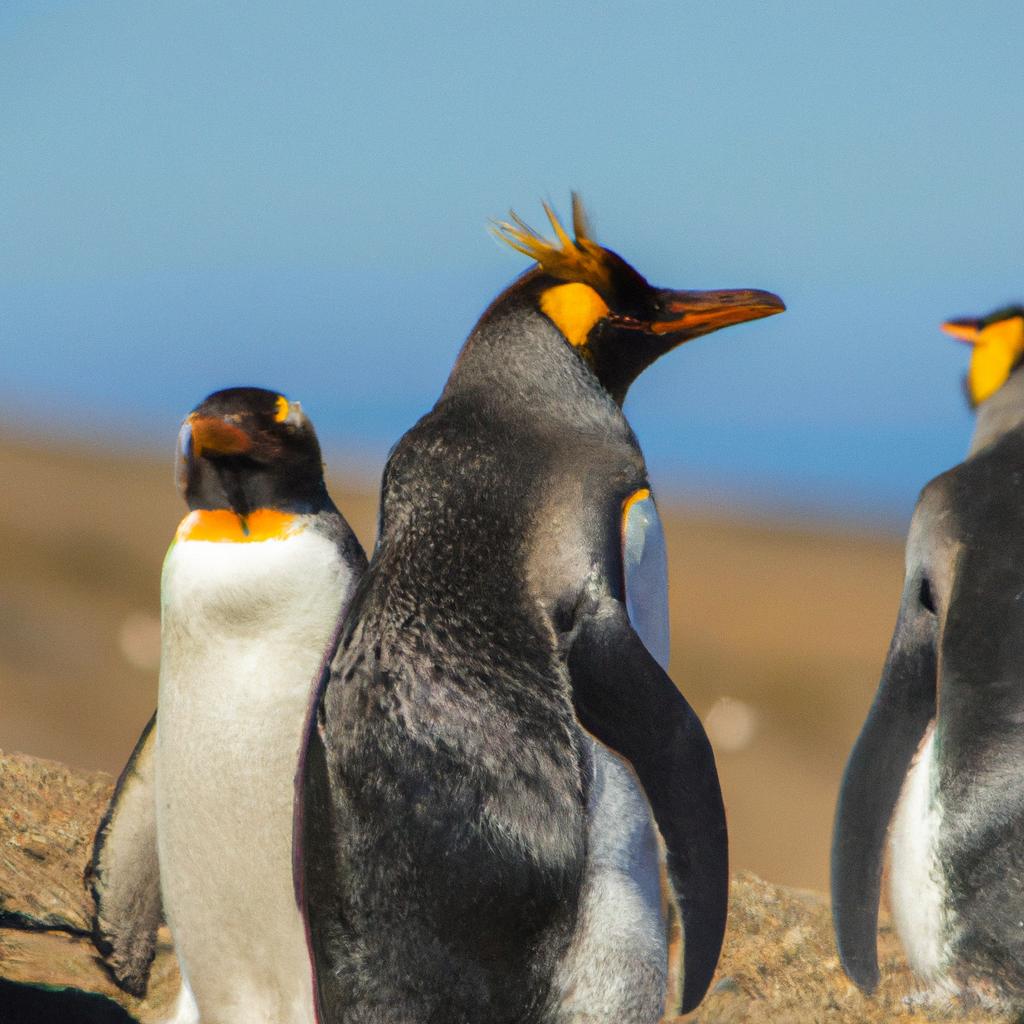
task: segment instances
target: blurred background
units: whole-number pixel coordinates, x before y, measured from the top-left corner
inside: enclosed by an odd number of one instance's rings
[[[936,331],[939,321],[1024,298],[1018,267],[1024,228],[1024,85],[1019,54],[1024,8],[1012,2],[713,3],[378,3],[5,2],[0,21],[0,746],[117,771],[156,702],[159,563],[182,510],[169,468],[179,419],[210,390],[241,383],[272,387],[302,401],[323,438],[337,499],[366,544],[372,543],[377,481],[389,445],[434,402],[461,342],[486,304],[526,263],[487,235],[487,222],[510,208],[542,227],[541,198],[566,212],[570,187],[583,192],[599,239],[666,288],[765,287],[784,296],[789,312],[686,345],[638,381],[627,402],[667,518],[673,589],[673,675],[706,720],[719,754],[737,865],[786,883],[824,888],[829,825],[840,771],[876,686],[902,584],[902,536],[920,486],[963,455],[972,425],[960,388],[967,351]]]

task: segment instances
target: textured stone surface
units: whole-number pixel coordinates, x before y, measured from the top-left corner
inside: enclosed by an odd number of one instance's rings
[[[78,773],[56,762],[16,756],[3,758],[0,776],[0,924],[55,929],[84,933],[90,928],[91,901],[82,884],[82,873],[90,856],[95,826],[111,793],[111,778],[101,773]]]
[[[977,1024],[1007,1021],[1005,1016],[958,1004],[923,1004],[916,996],[920,988],[907,968],[892,926],[883,914],[879,936],[879,963],[883,980],[873,998],[864,997],[842,971],[834,943],[829,906],[823,894],[773,885],[746,871],[733,877],[730,898],[729,922],[722,958],[710,993],[698,1010],[684,1019],[689,1024],[880,1024],[884,1022],[954,1022]]]
[[[178,975],[169,935],[163,929],[146,1001],[137,1000],[122,992],[110,979],[88,936],[93,904],[84,881],[84,871],[90,859],[94,832],[112,791],[113,779],[104,773],[80,773],[55,762],[19,755],[0,755],[0,980],[42,986],[52,991],[28,1002],[9,985],[0,990],[0,1023],[26,1024],[98,1019],[95,1006],[83,1008],[73,995],[77,991],[93,993],[117,1002],[140,1024],[154,1024],[164,1016],[177,993]]]

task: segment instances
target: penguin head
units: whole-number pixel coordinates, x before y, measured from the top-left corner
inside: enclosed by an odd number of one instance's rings
[[[190,510],[231,510],[244,517],[259,508],[298,513],[317,512],[329,503],[324,482],[321,452],[314,428],[299,404],[278,393],[258,388],[229,388],[211,394],[188,415],[180,429],[176,459],[176,479]]]
[[[1024,307],[1015,305],[999,309],[982,318],[959,318],[942,323],[942,330],[974,347],[966,380],[967,393],[972,407],[976,407],[996,393],[1006,381],[1012,372],[1024,359]]]
[[[538,266],[519,279],[498,301],[520,300],[525,294],[535,307],[556,326],[568,345],[588,364],[606,390],[621,404],[631,383],[659,357],[684,342],[724,327],[776,314],[786,309],[781,299],[772,293],[756,290],[678,291],[653,286],[618,254],[593,242],[581,199],[574,192],[572,200],[574,238],[570,237],[548,205],[543,205],[557,240],[547,241],[512,212],[510,221],[495,223],[493,232],[511,247],[535,260]]]

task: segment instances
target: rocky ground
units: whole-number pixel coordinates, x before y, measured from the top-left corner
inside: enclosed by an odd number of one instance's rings
[[[160,945],[146,1000],[136,1000],[116,988],[97,957],[88,936],[92,900],[83,881],[95,829],[112,788],[113,779],[105,773],[79,773],[59,763],[20,755],[0,756],[0,1024],[98,1024],[159,1021],[168,1010],[177,990],[177,972],[168,935]],[[905,998],[914,990],[890,926],[883,922],[879,945],[884,982],[875,998],[865,999],[843,975],[835,952],[826,900],[820,894],[776,886],[744,871],[733,880],[730,923],[718,976],[706,1001],[687,1021],[693,1024],[738,1024],[743,1021],[794,1024],[901,1021],[1001,1022],[1006,1019],[962,1006],[922,1009]]]
[[[59,763],[20,755],[0,756],[0,1024],[85,1024],[132,1021],[148,1024],[161,1020],[177,992],[177,969],[169,936],[164,930],[145,1002],[122,993],[106,973],[89,938],[93,901],[83,880],[99,819],[111,795],[113,780],[107,773],[79,773]]]

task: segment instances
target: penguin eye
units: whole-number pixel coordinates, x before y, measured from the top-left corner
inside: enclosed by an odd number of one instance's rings
[[[919,603],[929,614],[936,615],[936,607],[932,587],[927,576],[922,575],[919,587],[918,596]]]

